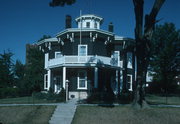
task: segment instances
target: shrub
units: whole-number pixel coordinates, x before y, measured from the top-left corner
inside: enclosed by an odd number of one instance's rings
[[[9,87],[5,88],[0,88],[0,98],[6,98],[13,97],[17,97],[18,95],[18,90],[20,89],[16,88]]]
[[[92,103],[107,104],[112,104],[114,101],[114,93],[109,91],[104,91],[98,92],[95,88],[90,95],[88,97],[86,101],[88,102],[86,103]]]
[[[47,93],[37,92],[35,92],[32,94],[35,98],[40,99],[47,99],[48,95]]]
[[[88,96],[87,101],[86,99],[87,103],[98,103],[96,102],[100,101],[101,95],[99,94],[101,93],[96,90],[98,89],[93,89],[92,91]]]
[[[56,101],[59,102],[64,102],[66,99],[66,92],[63,87],[61,91],[58,95]]]
[[[132,102],[133,100],[133,93],[128,91],[129,92],[122,92],[122,93],[118,95],[117,99],[118,103],[123,104],[127,104]]]
[[[45,99],[49,101],[60,102],[64,102],[65,101],[66,93],[65,95],[65,91],[63,88],[59,94],[58,94],[51,92],[46,93],[38,92],[33,93],[33,96],[38,99]]]

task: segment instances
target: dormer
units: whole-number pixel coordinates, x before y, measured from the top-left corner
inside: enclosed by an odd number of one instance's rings
[[[100,26],[103,22],[103,18],[99,17],[100,16],[93,15],[87,14],[89,15],[83,15],[75,19],[78,25],[78,29],[79,27],[80,29],[82,24],[82,28],[89,28],[100,29]]]

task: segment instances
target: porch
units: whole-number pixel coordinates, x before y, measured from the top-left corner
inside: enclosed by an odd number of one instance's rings
[[[88,95],[92,90],[94,88],[101,90],[102,90],[107,86],[111,87],[116,94],[118,91],[118,86],[119,88],[120,90],[120,84],[118,85],[118,82],[120,82],[120,75],[119,70],[113,68],[93,67],[59,67],[55,68],[52,68],[48,70],[45,78],[44,87],[48,91],[51,87],[54,92],[59,93],[62,88],[67,89],[66,84],[68,80],[68,84],[69,98],[78,98],[82,99],[87,98]]]

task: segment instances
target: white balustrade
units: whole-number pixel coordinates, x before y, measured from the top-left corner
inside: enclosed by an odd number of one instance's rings
[[[59,58],[50,59],[48,62],[48,67],[50,67],[66,64],[83,64],[90,63],[95,64],[110,65],[116,67],[122,67],[123,64],[122,61],[119,61],[118,64],[112,64],[112,58],[103,56],[63,56]]]

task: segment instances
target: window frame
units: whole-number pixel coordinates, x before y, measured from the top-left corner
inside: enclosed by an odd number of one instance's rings
[[[131,84],[130,85],[130,88],[128,88],[129,91],[133,91],[132,86],[132,74],[127,74],[127,83]],[[128,75],[130,77],[130,81],[128,81]]]
[[[86,28],[90,28],[90,22],[86,22]]]
[[[132,65],[133,61],[133,53],[131,52],[127,52],[127,68],[128,68],[132,69],[133,67],[133,63]]]
[[[96,21],[94,24],[94,28],[98,29],[96,28],[98,28],[98,25]]]
[[[48,89],[48,74],[45,74],[44,77],[44,89]]]
[[[113,51],[111,55],[111,59],[112,59],[116,60],[117,59],[117,67],[118,65],[119,67],[120,55],[120,51]],[[119,55],[117,57],[116,59],[115,55],[115,54]],[[116,65],[116,64],[112,64],[115,65]]]
[[[62,55],[62,53],[61,51],[56,51],[55,54],[55,58],[61,58]],[[57,57],[57,54],[60,53],[61,55],[60,57]]]
[[[87,50],[88,50],[87,45],[78,45],[78,56],[87,56],[88,51]],[[80,55],[80,48],[81,46],[85,46],[85,48],[86,46],[85,51],[86,49],[85,55]]]

